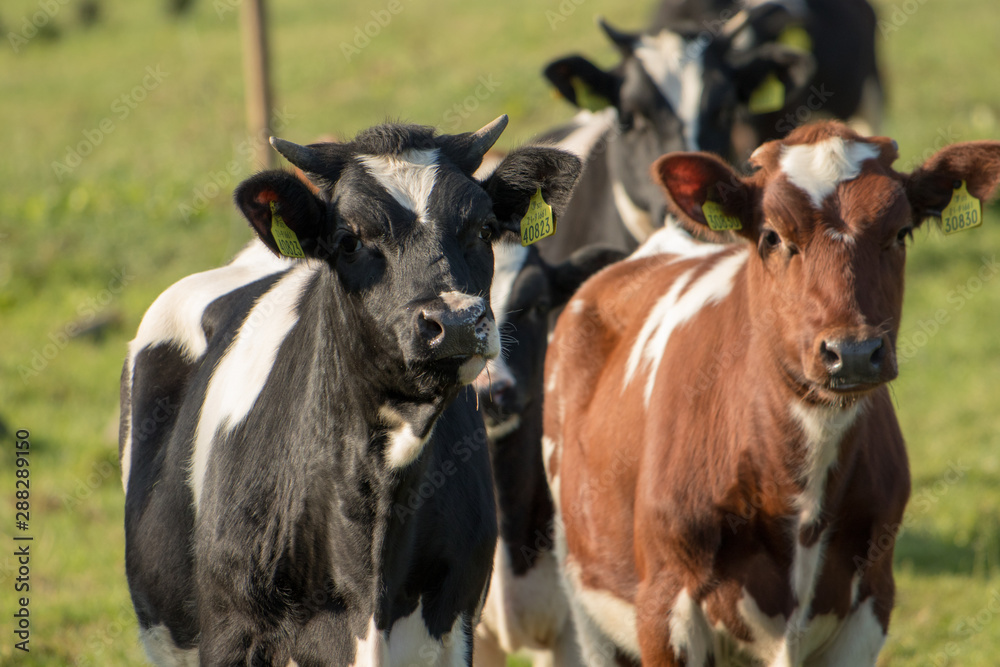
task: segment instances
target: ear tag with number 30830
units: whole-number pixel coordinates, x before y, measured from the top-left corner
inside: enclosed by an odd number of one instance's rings
[[[555,233],[555,221],[551,206],[544,201],[539,187],[530,199],[528,208],[520,223],[520,230],[522,246],[528,246]]]
[[[270,208],[272,217],[271,224],[271,232],[278,247],[279,252],[284,256],[294,258],[304,258],[305,256],[297,237],[294,231],[289,228],[284,222],[281,216],[276,211],[276,201],[270,201]]]
[[[702,210],[710,229],[714,231],[739,230],[743,228],[739,218],[725,214],[724,210],[718,202],[706,201],[702,206]]]
[[[980,200],[968,193],[966,181],[958,181],[948,205],[941,212],[941,229],[947,235],[977,227],[982,224],[982,213]]]

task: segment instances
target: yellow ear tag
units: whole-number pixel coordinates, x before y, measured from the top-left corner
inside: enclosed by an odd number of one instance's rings
[[[743,228],[739,219],[733,216],[726,215],[723,211],[722,207],[718,202],[706,201],[702,206],[703,213],[708,223],[709,228],[714,231],[739,230]]]
[[[579,77],[572,77],[571,82],[576,98],[576,105],[580,108],[595,112],[602,110],[610,105],[610,101],[606,98],[593,92]]]
[[[950,202],[941,212],[941,223],[942,231],[947,235],[977,227],[982,225],[981,202],[967,191],[967,182],[963,180],[954,191]]]
[[[773,72],[768,74],[762,83],[752,92],[748,105],[749,111],[754,114],[763,114],[780,110],[785,105],[785,87]]]
[[[777,40],[780,44],[808,53],[812,51],[812,42],[811,38],[806,30],[800,26],[790,26],[782,31]]]
[[[530,199],[528,208],[520,223],[520,230],[522,246],[528,246],[555,233],[555,222],[551,207],[544,200],[539,187]]]
[[[278,247],[279,252],[284,256],[294,258],[304,258],[305,256],[295,233],[284,222],[282,218],[276,211],[276,202],[271,200],[270,207],[272,216],[271,227],[271,232]]]

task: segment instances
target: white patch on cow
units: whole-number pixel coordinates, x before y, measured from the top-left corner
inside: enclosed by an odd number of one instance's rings
[[[839,630],[826,649],[811,664],[823,667],[855,666],[862,667],[874,667],[878,655],[885,641],[886,634],[874,611],[874,597],[869,597],[839,625]]]
[[[384,456],[386,465],[395,469],[410,465],[420,454],[433,432],[433,426],[428,432],[426,437],[420,438],[413,430],[411,424],[404,419],[397,411],[388,406],[381,406],[379,410],[379,417],[389,428],[386,433],[387,443]]]
[[[386,667],[390,664],[387,643],[375,624],[374,618],[370,618],[366,636],[357,640],[354,661],[351,663],[352,667]]]
[[[560,576],[554,555],[549,550],[538,555],[532,568],[520,577],[514,574],[508,548],[501,539],[497,546],[489,594],[481,621],[491,632],[503,650],[509,654],[524,648],[539,650],[550,649],[554,647],[565,628],[569,612],[568,604],[560,584]]]
[[[651,236],[654,231],[653,221],[649,213],[643,210],[634,203],[626,191],[623,184],[617,180],[612,182],[612,193],[616,208],[625,226],[638,243],[642,243]]]
[[[146,312],[139,326],[135,339],[129,343],[129,357],[134,360],[135,356],[145,348],[170,343],[178,347],[189,363],[197,360],[205,351],[207,343],[202,325],[202,317],[207,306],[218,298],[236,289],[269,275],[288,269],[293,263],[275,256],[259,243],[253,243],[230,264],[220,268],[191,275],[173,284],[156,299]]]
[[[721,252],[719,244],[700,242],[678,227],[672,218],[668,218],[663,227],[657,230],[638,248],[627,258],[631,260],[664,254],[674,254],[679,256],[675,261],[697,257],[702,257]]]
[[[397,155],[362,155],[358,157],[366,169],[399,204],[416,214],[421,222],[427,222],[428,202],[435,183],[438,167],[439,149],[422,150],[418,149],[409,149]]]
[[[573,118],[572,123],[576,128],[571,133],[555,144],[559,148],[572,153],[585,162],[598,142],[616,124],[617,112],[612,106],[597,112],[581,111]]]
[[[766,614],[762,611],[754,598],[744,588],[742,597],[737,601],[736,608],[740,618],[749,630],[754,641],[749,645],[739,642],[753,655],[767,664],[772,664],[783,648],[786,625],[786,619],[782,613],[772,616]]]
[[[511,293],[515,280],[520,273],[528,257],[529,249],[517,243],[502,243],[494,246],[494,275],[491,290],[491,306],[497,325],[502,325],[507,319]]]
[[[315,273],[307,264],[302,264],[281,278],[254,304],[232,342],[218,363],[207,387],[195,433],[190,482],[197,512],[214,440],[221,430],[230,431],[242,421],[252,408],[264,386],[274,365],[279,348],[298,320],[297,305],[304,289]]]
[[[782,146],[782,153],[779,163],[782,170],[790,182],[805,192],[817,209],[821,208],[825,198],[833,192],[839,183],[854,179],[859,175],[864,161],[878,157],[880,153],[878,146],[869,143],[846,140],[840,137],[831,137],[818,143],[787,146]]]
[[[151,663],[164,667],[199,667],[199,654],[197,649],[180,649],[174,642],[166,626],[161,624],[153,626],[147,629],[140,629],[139,634],[147,655]]]
[[[671,609],[669,621],[670,637],[670,643],[676,657],[687,656],[683,664],[694,665],[702,665],[707,664],[710,648],[714,646],[713,632],[704,613],[685,588],[678,595]]]
[[[818,518],[822,509],[822,504],[828,472],[837,462],[840,442],[847,431],[855,422],[865,403],[860,401],[849,407],[843,408],[820,406],[811,406],[795,400],[790,406],[790,412],[794,420],[799,426],[804,437],[805,461],[799,477],[805,482],[805,489],[796,499],[799,527],[809,525]]]
[[[388,634],[388,653],[386,665],[432,664],[442,667],[465,667],[469,638],[465,630],[462,613],[458,615],[450,631],[437,640],[430,633],[423,618],[421,600],[414,611],[409,615],[396,621],[392,626]]]
[[[667,100],[682,123],[685,142],[688,150],[698,150],[699,114],[703,89],[704,52],[707,42],[696,39],[686,40],[668,29],[655,36],[644,35],[639,38],[634,53],[663,96]]]
[[[120,459],[121,475],[123,489],[127,494],[129,475],[130,477],[132,442],[132,428],[131,419],[132,405],[131,394],[134,388],[134,376],[131,356],[127,356],[123,372],[123,376],[127,378],[126,382],[129,388],[129,394],[130,398],[129,403],[125,408],[125,413],[120,416],[121,422],[120,430],[124,430],[124,436],[120,435],[123,445]]]
[[[856,239],[846,231],[842,232],[838,230],[831,229],[827,229],[825,233],[827,237],[836,242],[843,243],[849,245],[853,245],[856,243]]]
[[[632,604],[608,591],[586,588],[582,583],[580,567],[573,559],[567,558],[564,562],[564,574],[573,591],[573,597],[591,621],[621,649],[636,658],[640,656],[637,630],[636,609]]]
[[[462,386],[474,383],[476,379],[484,370],[487,364],[487,357],[475,355],[462,363],[458,370],[458,381]],[[496,341],[488,340],[490,347],[487,353],[489,355],[495,356],[499,354],[499,337],[495,327],[490,327],[493,333],[492,337]]]
[[[560,479],[558,475],[553,476],[550,466],[553,456],[557,455],[558,445],[557,441],[547,435],[543,435],[541,440],[542,450],[543,465],[545,472],[554,506],[557,512],[560,506],[560,502],[561,498],[560,493],[561,490]]]
[[[644,394],[645,406],[649,405],[659,366],[665,353],[672,332],[679,326],[696,316],[702,308],[722,300],[731,292],[736,274],[745,265],[748,255],[748,251],[741,251],[724,258],[687,288],[697,268],[692,268],[676,280],[665,295],[660,298],[650,313],[634,343],[627,361],[623,393],[642,364],[649,367],[648,378]]]

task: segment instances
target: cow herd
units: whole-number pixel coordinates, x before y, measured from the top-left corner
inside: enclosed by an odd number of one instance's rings
[[[874,57],[874,11],[862,0],[662,2],[648,30],[630,35],[601,22],[623,59],[607,72],[577,54],[553,61],[544,74],[581,111],[570,124],[497,158],[491,150],[509,121],[503,115],[478,131],[449,136],[417,125],[377,124],[348,141],[300,145],[272,137],[271,144],[298,172],[264,171],[238,185],[234,201],[257,238],[227,265],[177,281],[150,305],[129,348],[122,375],[120,453],[125,500],[126,573],[146,655],[157,665],[503,666],[510,652],[528,651],[536,665],[873,665],[886,637],[894,596],[891,547],[869,560],[869,547],[900,522],[911,489],[906,452],[887,385],[895,376],[906,250],[915,229],[934,217],[974,225],[1000,182],[1000,142],[974,142],[945,147],[911,173],[895,172],[896,142],[870,135],[880,111],[881,87]],[[523,246],[522,221],[538,215],[559,233]],[[844,120],[802,123],[818,110]]]

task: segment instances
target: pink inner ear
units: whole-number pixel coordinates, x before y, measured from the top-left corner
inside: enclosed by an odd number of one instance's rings
[[[712,180],[713,175],[705,161],[701,159],[692,159],[679,156],[665,159],[661,165],[660,174],[662,182],[674,199],[678,206],[695,218],[700,218],[700,208],[705,199],[706,184]]]
[[[278,201],[278,195],[272,190],[262,190],[256,194],[255,200],[259,203],[263,205],[268,204],[273,201]]]

